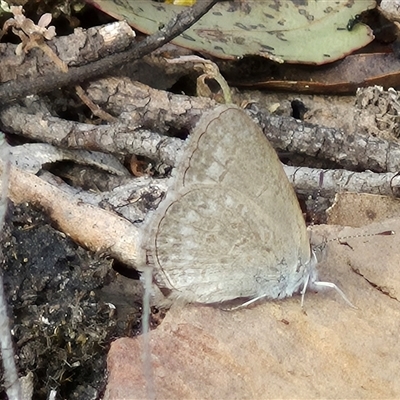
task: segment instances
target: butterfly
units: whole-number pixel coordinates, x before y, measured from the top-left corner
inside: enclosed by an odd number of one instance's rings
[[[241,308],[263,298],[280,299],[291,296],[297,292],[302,292],[302,304],[307,286],[326,286],[335,288],[351,306],[345,295],[334,283],[318,281],[316,267],[316,257],[310,247],[308,231],[295,193],[284,171],[278,156],[258,125],[239,107],[222,105],[203,115],[188,140],[173,176],[173,183],[157,209],[146,219],[141,238],[139,258],[144,269],[150,266],[153,270],[153,280],[168,301],[180,300],[188,303],[224,304],[237,299]]]

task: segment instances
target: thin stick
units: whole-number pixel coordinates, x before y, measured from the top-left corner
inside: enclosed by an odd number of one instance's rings
[[[142,356],[143,364],[143,368],[146,387],[146,391],[147,399],[151,400],[155,399],[155,389],[151,355],[150,334],[150,302],[152,287],[152,268],[148,266],[143,272],[142,278],[144,282],[143,308],[142,317],[143,350]]]

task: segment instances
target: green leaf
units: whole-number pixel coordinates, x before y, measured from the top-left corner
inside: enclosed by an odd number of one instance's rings
[[[373,41],[372,31],[365,25],[357,22],[351,30],[346,29],[350,20],[365,10],[373,8],[377,5],[373,0],[236,0],[217,3],[212,10],[188,30],[174,41],[174,43],[197,51],[205,52],[220,58],[230,59],[247,55],[259,55],[278,60],[294,63],[303,63],[322,64],[334,61]],[[181,11],[182,7],[150,0],[89,0],[107,13],[121,19],[125,19],[136,29],[148,34],[154,33]]]

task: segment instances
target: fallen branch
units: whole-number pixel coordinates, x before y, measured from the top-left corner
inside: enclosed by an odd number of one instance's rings
[[[362,172],[358,172],[343,170],[324,170],[316,168],[299,167],[284,166],[285,172],[298,194],[309,195],[319,188],[320,174],[323,173],[323,183],[320,189],[320,194],[324,197],[333,198],[337,192],[346,192],[363,193],[384,195],[389,196],[400,196],[400,177],[395,173],[390,172],[386,173],[375,173],[371,171]]]
[[[82,246],[93,251],[108,254],[132,267],[136,265],[136,253],[139,233],[137,228],[127,220],[109,211],[82,202],[79,198],[69,194],[46,182],[34,175],[23,171],[15,167],[11,167],[9,197],[15,203],[30,202],[36,204],[44,209],[61,231],[65,233]]]

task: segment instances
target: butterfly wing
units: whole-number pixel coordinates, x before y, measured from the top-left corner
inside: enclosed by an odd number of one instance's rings
[[[174,184],[157,210],[148,219],[141,244],[154,268],[158,286],[171,290],[171,295],[192,302],[212,303],[230,300],[240,297],[256,297],[262,295],[273,298],[281,298],[292,294],[302,282],[310,255],[309,241],[304,221],[294,192],[284,172],[278,157],[261,130],[242,110],[232,106],[222,106],[203,117],[192,134],[183,154],[183,158],[176,170]]]

